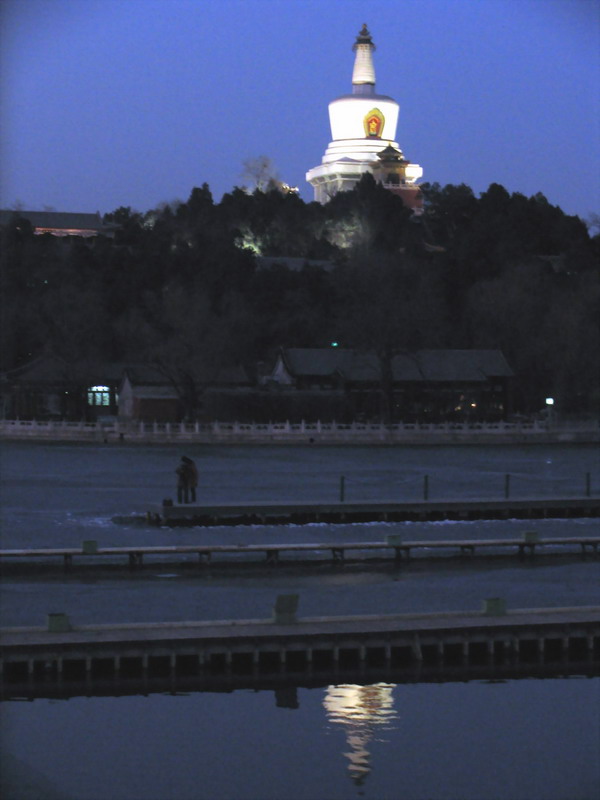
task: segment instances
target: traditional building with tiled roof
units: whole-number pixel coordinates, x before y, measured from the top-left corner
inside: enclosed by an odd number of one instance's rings
[[[514,373],[500,350],[420,350],[412,353],[399,353],[391,359],[391,369],[394,417],[398,421],[468,419],[504,419],[510,410],[510,386]],[[376,419],[380,414],[382,387],[382,364],[376,353],[338,348],[281,348],[272,371],[265,382],[289,391],[335,393],[346,396],[349,416]]]
[[[14,220],[25,219],[30,223],[35,235],[49,234],[59,237],[74,236],[88,238],[100,235],[112,237],[119,226],[103,223],[100,213],[77,213],[50,211],[0,210],[0,225],[5,226],[9,224]]]

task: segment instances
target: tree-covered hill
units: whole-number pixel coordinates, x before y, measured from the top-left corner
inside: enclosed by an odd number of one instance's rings
[[[565,412],[596,412],[600,401],[600,236],[591,237],[580,218],[568,216],[539,194],[529,198],[494,184],[477,198],[468,186],[424,185],[425,211],[420,217],[412,216],[399,199],[366,176],[354,191],[337,194],[327,205],[303,202],[296,194],[278,189],[250,193],[236,188],[215,204],[207,185],[193,189],[187,202],[162,206],[143,213],[120,207],[104,219],[119,226],[114,238],[60,240],[50,235],[35,236],[29,223],[16,215],[2,231],[2,370],[11,370],[48,350],[70,362],[78,359],[159,364],[180,387],[190,413],[204,388],[195,376],[207,376],[222,363],[267,364],[278,347],[325,347],[331,342],[378,352],[383,368],[394,354],[425,348],[501,348],[516,373],[516,411],[536,411],[545,395],[555,396]]]

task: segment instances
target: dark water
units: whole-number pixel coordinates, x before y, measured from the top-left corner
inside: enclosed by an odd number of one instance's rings
[[[600,678],[566,678],[328,687],[288,689],[295,702],[282,703],[275,691],[202,692],[4,702],[1,707],[2,780],[6,796],[31,798],[189,800],[330,800],[364,797],[374,800],[596,800],[600,783]],[[94,573],[5,578],[2,590],[2,625],[44,625],[47,612],[65,611],[75,623],[269,617],[275,596],[282,591],[299,592],[301,615],[478,609],[484,597],[503,596],[509,608],[569,605],[600,605],[600,563],[596,560],[560,559],[532,564],[504,559],[465,563],[452,560],[415,563],[407,568],[350,565],[334,570],[318,564],[309,572],[293,565],[277,571],[214,573],[182,571],[162,564],[134,576]],[[212,529],[158,529],[112,524],[112,515],[135,513],[173,494],[174,469],[183,450],[172,447],[134,447],[11,443],[2,445],[2,547],[77,546],[86,538],[107,545],[215,542],[376,541],[393,532],[412,539],[520,536],[523,530],[535,528],[544,536],[598,533],[598,520],[427,523]],[[591,473],[593,494],[600,493],[600,467],[597,449],[583,446],[387,448],[186,448],[201,470],[200,500],[337,500],[340,475],[346,476],[346,499],[412,499],[422,496],[423,476],[429,475],[430,497],[503,497],[505,474],[510,473],[513,496],[583,494],[586,472]]]

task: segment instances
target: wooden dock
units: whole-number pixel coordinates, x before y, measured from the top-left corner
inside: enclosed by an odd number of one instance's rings
[[[416,521],[440,520],[519,519],[600,517],[600,497],[587,497],[573,498],[528,498],[491,500],[487,499],[402,502],[395,501],[318,503],[312,502],[253,503],[233,504],[169,505],[164,503],[149,508],[146,514],[147,521],[157,525],[213,526],[220,525],[290,524],[329,523]]]
[[[455,553],[464,556],[488,554],[524,557],[542,553],[549,555],[572,553],[597,556],[600,549],[600,537],[582,536],[539,538],[535,531],[528,531],[520,538],[437,540],[402,540],[400,536],[390,534],[385,541],[311,543],[182,545],[97,547],[95,541],[84,542],[81,548],[0,549],[0,562],[16,562],[29,568],[62,560],[65,570],[71,569],[75,565],[98,566],[103,561],[107,567],[117,559],[124,559],[130,569],[142,568],[145,558],[153,565],[176,562],[185,563],[195,559],[200,564],[225,563],[224,556],[248,563],[275,565],[280,563],[311,564],[323,560],[339,563],[352,559],[357,560],[373,559],[406,562],[416,553],[423,557],[431,557]],[[286,559],[285,555],[295,555],[296,559]]]
[[[354,670],[405,668],[431,664],[449,668],[487,665],[550,664],[585,663],[594,675],[600,671],[600,607],[530,609],[506,611],[497,599],[486,600],[482,611],[371,616],[297,618],[292,595],[278,598],[272,620],[237,620],[170,623],[72,626],[65,615],[49,615],[48,627],[2,629],[0,633],[2,685],[5,696],[10,696],[16,686],[42,684],[58,687],[69,681],[115,680],[161,676],[235,675],[309,677],[322,671],[340,674]]]
[[[548,655],[516,661],[510,657],[472,658],[469,663],[442,661],[427,658],[409,663],[387,665],[370,650],[368,661],[353,663],[345,659],[340,663],[323,664],[317,669],[296,672],[238,669],[221,672],[212,669],[196,670],[192,668],[183,669],[176,663],[176,669],[172,671],[165,661],[150,658],[145,672],[139,662],[122,669],[118,675],[107,661],[104,665],[94,664],[92,670],[68,675],[68,668],[61,677],[44,667],[44,675],[34,672],[31,677],[25,674],[3,682],[0,675],[0,700],[68,699],[76,697],[118,697],[157,694],[187,694],[200,692],[227,693],[238,690],[273,692],[277,707],[298,708],[298,689],[326,689],[333,684],[371,685],[376,683],[397,684],[468,682],[473,681],[504,681],[524,679],[560,679],[568,677],[597,677],[600,670],[598,660],[584,655],[580,657],[557,654],[553,658]]]

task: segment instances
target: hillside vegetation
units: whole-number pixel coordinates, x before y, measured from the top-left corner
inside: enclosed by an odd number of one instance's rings
[[[517,374],[515,408],[524,412],[539,410],[542,396],[553,395],[563,411],[596,413],[600,399],[600,236],[591,237],[583,220],[565,214],[539,194],[529,198],[494,184],[477,198],[468,186],[424,185],[425,212],[413,217],[399,199],[366,176],[353,192],[339,193],[324,207],[276,189],[251,193],[236,188],[215,204],[207,185],[194,189],[187,201],[139,213],[123,206],[104,218],[120,226],[114,238],[70,239],[67,243],[50,235],[34,236],[29,224],[17,215],[2,232],[2,369],[11,370],[47,350],[69,360],[123,361],[161,365],[175,381],[188,382],[191,400],[203,387],[194,385],[195,375],[207,374],[219,364],[240,362],[252,369],[260,362],[269,363],[277,347],[324,347],[332,344],[376,351],[384,361],[397,353],[426,348],[500,348]],[[278,263],[273,258],[302,260]]]

